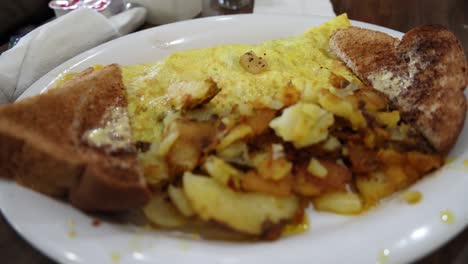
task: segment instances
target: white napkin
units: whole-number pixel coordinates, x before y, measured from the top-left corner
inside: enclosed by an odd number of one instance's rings
[[[146,13],[146,9],[138,7],[126,11],[108,19],[101,14],[93,10],[85,8],[76,10],[58,18],[32,31],[22,38],[15,47],[3,53],[0,57],[0,104],[14,101],[33,83],[42,76],[65,61],[74,56],[107,41],[131,32],[144,23]]]
[[[335,16],[331,2],[328,0],[255,0],[253,12],[261,14],[274,14],[297,15],[310,15],[331,16]]]

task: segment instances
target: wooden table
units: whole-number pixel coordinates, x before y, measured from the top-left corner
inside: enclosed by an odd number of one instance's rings
[[[468,53],[468,0],[362,0],[358,1],[352,0],[332,0],[336,14],[347,12],[350,18],[387,27],[401,31],[405,31],[417,25],[424,24],[436,23],[445,25],[454,32],[461,41],[466,53]],[[15,233],[0,213],[0,263],[33,264],[49,264],[56,263],[36,250]],[[442,247],[416,263],[446,264],[444,263],[461,264],[468,263],[468,229]],[[237,11],[229,11],[220,8],[215,0],[204,0],[204,7],[200,17],[238,13],[252,13],[253,3],[244,9]]]

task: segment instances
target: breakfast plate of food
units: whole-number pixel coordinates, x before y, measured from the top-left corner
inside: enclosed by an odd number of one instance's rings
[[[106,43],[69,60],[40,79],[15,103],[0,107],[0,207],[7,220],[27,241],[52,258],[62,263],[263,263],[333,263],[345,259],[351,263],[398,263],[416,260],[438,247],[462,230],[468,223],[468,209],[462,201],[468,181],[468,132],[465,121],[467,106],[465,89],[468,82],[466,60],[462,48],[454,35],[441,26],[419,26],[405,34],[373,25],[349,20],[345,14],[333,18],[310,16],[235,15],[191,20],[148,29]]]

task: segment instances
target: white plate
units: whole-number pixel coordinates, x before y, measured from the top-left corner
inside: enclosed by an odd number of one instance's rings
[[[427,177],[410,188],[423,193],[423,201],[413,206],[402,202],[395,196],[385,201],[377,208],[361,216],[347,217],[331,214],[308,211],[312,230],[303,234],[284,238],[274,242],[238,243],[206,241],[193,239],[166,232],[146,231],[137,227],[105,223],[93,228],[92,218],[66,204],[57,201],[5,181],[0,181],[0,206],[5,216],[15,229],[27,240],[44,253],[56,260],[65,263],[239,263],[337,263],[343,261],[350,263],[373,263],[387,259],[387,263],[401,263],[416,259],[438,247],[462,230],[468,221],[468,207],[463,200],[468,186],[468,168],[463,166],[463,160],[468,159],[468,131],[466,125],[463,133],[451,155],[455,160],[432,175]],[[31,96],[48,87],[63,70],[78,71],[94,64],[118,63],[124,65],[158,60],[176,51],[227,43],[257,43],[265,40],[298,34],[329,19],[315,16],[301,17],[258,15],[239,15],[199,19],[177,23],[150,29],[123,37],[90,50],[66,62],[37,81],[22,97]],[[401,33],[384,28],[353,21],[354,25],[376,29],[401,38]],[[452,211],[456,219],[453,224],[444,223],[439,213],[443,210]],[[70,232],[77,234],[70,237]]]

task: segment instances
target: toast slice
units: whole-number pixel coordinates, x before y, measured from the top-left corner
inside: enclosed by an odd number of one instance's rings
[[[366,84],[373,87],[389,97],[397,108],[401,111],[403,119],[414,126],[432,145],[439,152],[448,152],[455,143],[457,138],[463,127],[467,108],[467,104],[464,91],[468,83],[466,59],[460,44],[454,35],[443,26],[429,25],[415,28],[405,34],[401,41],[383,33],[355,27],[336,30],[332,35],[329,42],[331,50]]]
[[[131,141],[130,127],[126,109],[126,98],[120,68],[116,65],[110,65],[98,70],[89,68],[63,84],[44,93],[18,102],[0,107],[0,176],[10,178],[27,187],[48,195],[67,199],[75,206],[86,211],[95,211],[110,212],[124,210],[143,206],[150,199],[150,193],[137,160],[137,153]],[[116,124],[120,130],[115,129]]]

